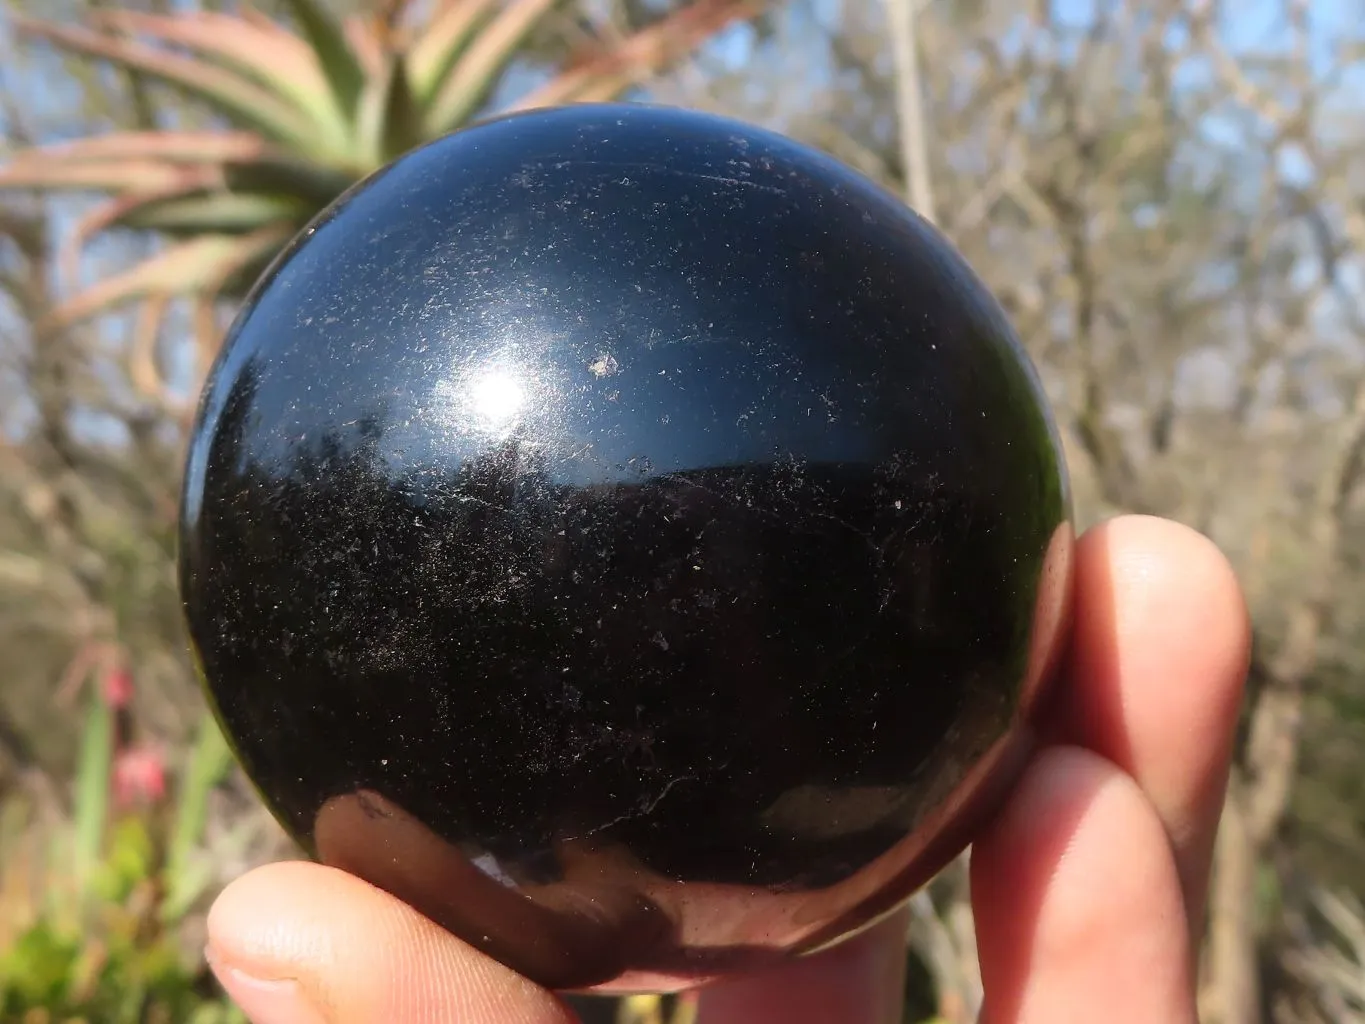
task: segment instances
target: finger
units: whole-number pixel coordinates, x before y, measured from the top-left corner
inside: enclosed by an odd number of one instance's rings
[[[982,1018],[992,1024],[1057,1024],[1074,1021],[1192,1024],[1196,1021],[1188,937],[1179,878],[1162,822],[1130,777],[1092,752],[1070,746],[1046,750],[1026,773],[1008,808],[977,838],[971,861],[972,890],[986,1008]]]
[[[463,943],[393,897],[344,872],[308,863],[285,861],[258,869],[229,884],[210,911],[208,957],[218,978],[254,1024],[423,1024],[460,1020],[461,1024],[571,1024],[575,1016],[553,995]]]
[[[891,1024],[899,1019],[904,990],[908,910],[901,909],[859,935],[832,948],[774,968],[732,980],[718,982],[700,991],[698,1017],[701,1024],[854,1024]]]
[[[1059,704],[1063,741],[1092,749],[1131,774],[1156,810],[1172,845],[1190,920],[1200,921],[1205,898],[1212,845],[1226,787],[1230,757],[1249,656],[1250,636],[1247,612],[1232,568],[1211,542],[1188,528],[1153,517],[1120,517],[1089,531],[1077,545],[1076,625],[1069,668]]]

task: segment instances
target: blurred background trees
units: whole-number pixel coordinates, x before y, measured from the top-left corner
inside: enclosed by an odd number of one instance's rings
[[[1365,4],[1358,0],[1012,2],[1008,0],[503,0],[208,3],[3,0],[0,32],[0,647],[8,653],[0,700],[0,1020],[39,1009],[95,1021],[230,1020],[195,962],[204,903],[218,885],[260,859],[291,855],[208,729],[184,650],[171,569],[177,479],[189,407],[236,295],[289,232],[348,182],[426,136],[517,103],[623,96],[716,109],[775,127],[824,148],[925,208],[999,294],[1040,368],[1065,431],[1083,525],[1120,510],[1168,515],[1212,534],[1240,569],[1257,634],[1250,690],[1217,857],[1202,980],[1204,1019],[1224,1023],[1365,1021],[1365,576],[1365,498],[1360,492],[1365,415]],[[910,1019],[972,1020],[980,999],[960,868],[916,899]]]

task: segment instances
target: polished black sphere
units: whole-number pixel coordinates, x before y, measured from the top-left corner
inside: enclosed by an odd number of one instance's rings
[[[279,818],[312,855],[386,888],[477,947],[550,987],[604,991],[674,988],[832,943],[897,905],[961,848],[1015,777],[1067,623],[1071,554],[1069,496],[1059,441],[1035,374],[989,292],[944,239],[892,196],[831,159],[771,133],[717,117],[654,107],[610,105],[539,111],[484,123],[414,151],[342,197],[282,255],[246,302],[207,384],[189,452],[181,536],[181,586],[193,644],[216,712],[243,765]]]

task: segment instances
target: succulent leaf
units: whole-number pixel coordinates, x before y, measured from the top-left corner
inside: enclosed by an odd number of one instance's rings
[[[102,11],[92,17],[92,23],[189,49],[247,76],[299,109],[302,114],[328,129],[333,145],[340,149],[346,143],[345,122],[333,102],[331,90],[314,53],[302,40],[269,23],[264,25],[216,12],[194,12],[176,16],[147,14],[133,11]]]
[[[340,24],[325,7],[311,0],[286,0],[286,6],[298,24],[316,57],[317,62],[329,86],[333,102],[342,119],[352,122],[356,114],[366,85],[365,71],[352,49]]]
[[[293,233],[286,225],[272,225],[246,235],[204,235],[170,245],[157,254],[109,277],[84,290],[54,311],[49,322],[54,326],[69,326],[138,300],[156,296],[174,296],[220,289],[239,269],[281,246]]]
[[[343,29],[347,42],[364,71],[367,81],[383,76],[386,67],[385,57],[392,49],[377,30],[373,19],[353,15],[344,20]]]
[[[422,113],[411,91],[405,63],[402,53],[393,53],[387,57],[388,71],[380,78],[371,80],[362,101],[357,122],[357,143],[369,168],[381,166],[424,141]]]
[[[203,163],[252,160],[264,155],[270,149],[258,134],[250,132],[218,131],[126,131],[107,135],[91,136],[54,143],[22,151],[13,156],[10,166],[22,164],[31,159],[59,159],[67,161],[114,161],[128,159],[156,158],[183,163]]]
[[[0,189],[39,189],[49,192],[63,191],[92,192],[146,192],[174,189],[186,182],[188,172],[193,183],[203,185],[203,177],[194,177],[193,170],[207,170],[211,174],[221,177],[221,173],[212,167],[193,169],[169,161],[152,159],[129,159],[118,161],[70,161],[59,159],[40,159],[41,154],[33,154],[27,158],[14,160],[0,169]]]
[[[46,39],[68,50],[128,67],[160,80],[213,105],[245,127],[257,130],[269,137],[305,150],[316,147],[317,125],[277,96],[238,74],[194,58],[181,56],[127,39],[110,36],[82,27],[42,21],[26,17],[12,17],[16,31]]]
[[[237,233],[255,230],[273,224],[291,221],[300,226],[314,213],[313,204],[296,197],[265,194],[243,194],[218,191],[164,198],[128,210],[109,225],[158,232],[173,236]]]
[[[62,277],[70,282],[76,280],[80,254],[95,235],[115,227],[157,231],[171,237],[222,234],[241,234],[288,223],[301,227],[312,213],[312,204],[296,198],[198,190],[189,181],[183,187],[125,194],[103,203],[81,219],[62,242],[57,254],[57,264]]]
[[[76,280],[80,253],[95,235],[114,226],[128,225],[130,218],[135,218],[139,210],[153,210],[170,204],[179,198],[210,186],[214,182],[197,180],[192,172],[174,184],[149,190],[135,190],[115,197],[101,204],[78,221],[74,228],[62,242],[57,255],[58,268],[67,280]],[[213,168],[202,168],[210,173],[216,173]]]
[[[426,129],[431,136],[447,133],[477,114],[491,95],[499,75],[516,56],[525,39],[541,18],[562,0],[510,0],[495,17],[486,23],[455,65],[432,99],[427,110]]]
[[[154,399],[160,396],[163,390],[163,378],[157,350],[161,332],[170,304],[170,295],[155,295],[147,297],[138,310],[127,353],[130,380],[136,390],[148,398]]]
[[[574,102],[589,102],[610,100],[662,70],[681,56],[691,51],[701,42],[738,20],[755,15],[762,8],[762,0],[699,0],[692,4],[637,32],[590,59],[568,69],[514,104],[514,110]]]
[[[417,36],[408,51],[408,64],[413,93],[425,104],[430,101],[494,6],[496,0],[449,0],[434,15],[432,19]]]

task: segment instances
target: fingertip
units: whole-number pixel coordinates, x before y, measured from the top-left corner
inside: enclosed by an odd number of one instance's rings
[[[1236,570],[1218,545],[1203,533],[1176,521],[1148,515],[1123,515],[1099,524],[1086,532],[1077,542],[1078,590],[1086,597],[1079,610],[1081,616],[1110,613],[1132,618],[1155,607],[1168,619],[1187,626],[1197,623],[1204,647],[1244,663],[1250,653],[1251,617]]]
[[[317,929],[309,918],[311,907],[333,888],[330,868],[304,862],[286,861],[261,866],[229,882],[211,906],[207,919],[208,946],[215,960],[263,979],[294,979],[298,977],[297,963],[329,961],[333,954],[326,929]]]

